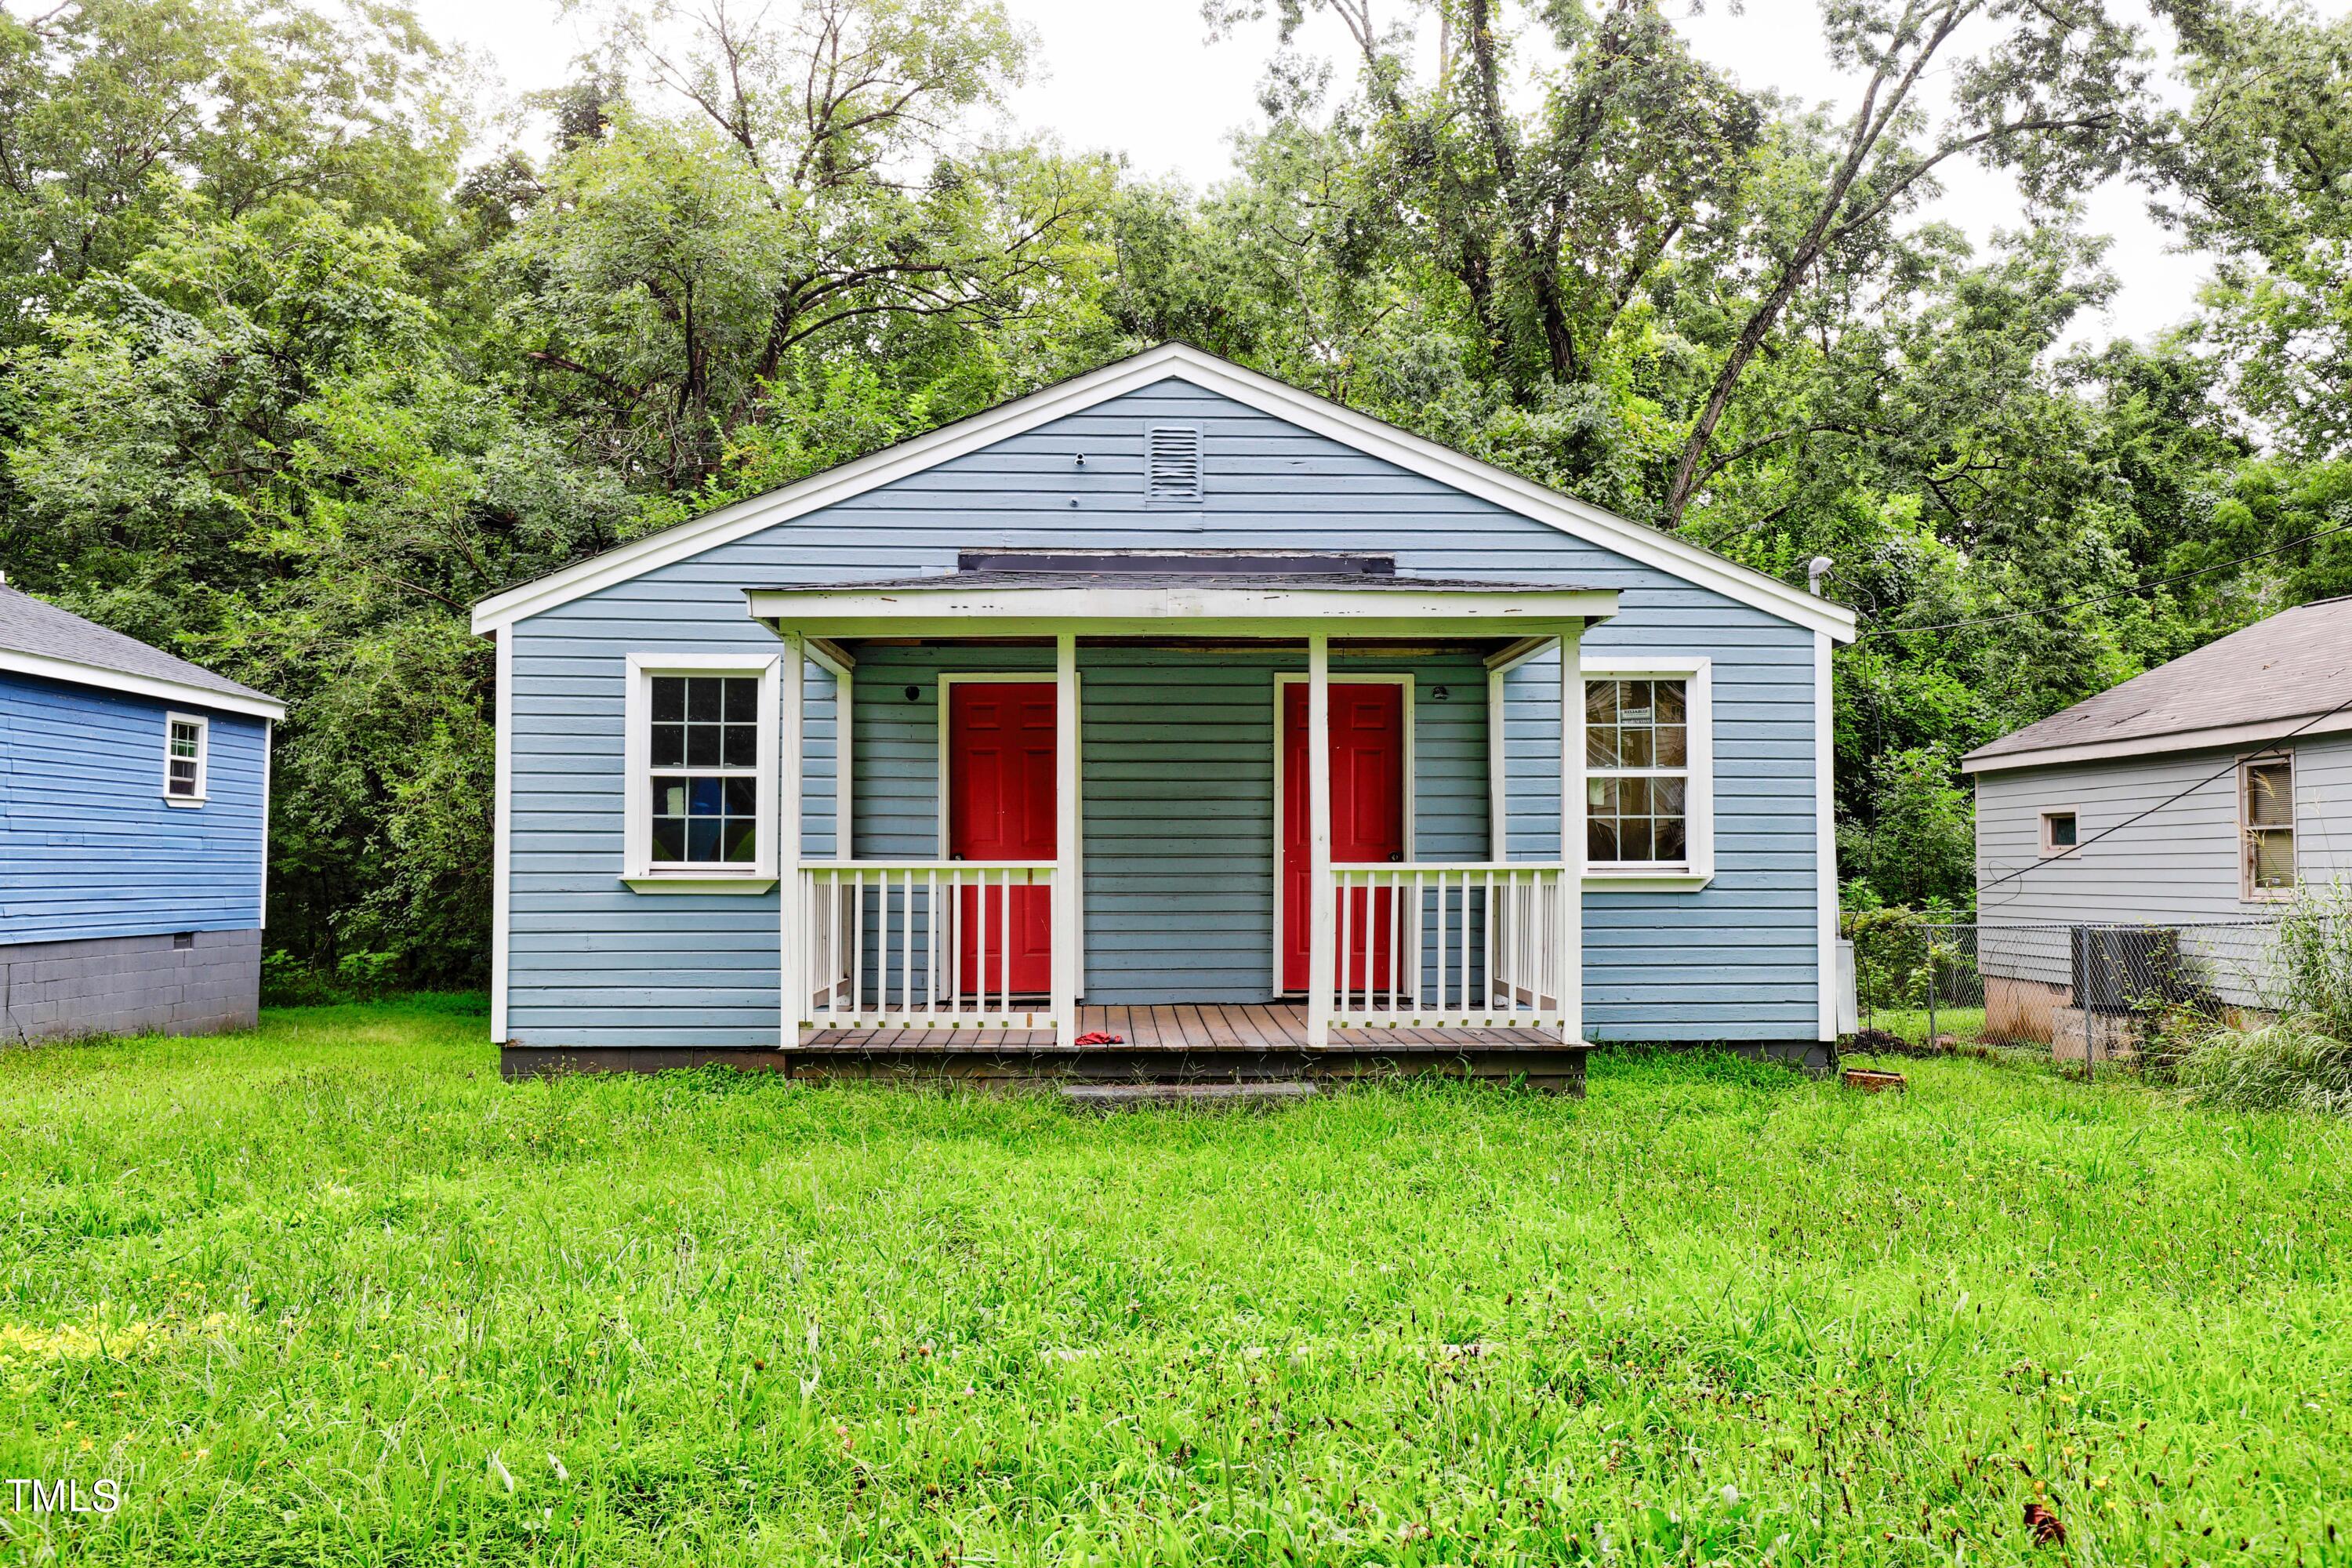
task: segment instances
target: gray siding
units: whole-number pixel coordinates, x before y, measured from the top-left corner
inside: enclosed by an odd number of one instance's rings
[[[2104,923],[2222,926],[2274,920],[2283,910],[2279,901],[2242,899],[2235,764],[2242,752],[2222,749],[2065,766],[2025,769],[1977,775],[1977,866],[1981,924],[2009,931],[1985,937],[1987,972],[2063,985],[2070,980],[2066,925]],[[2295,760],[2298,877],[2325,884],[2352,870],[2352,738],[2331,736],[2289,742]],[[2044,859],[2040,853],[2040,814],[2065,808],[2077,812],[2080,838],[2108,835],[2067,857]],[[2207,949],[2252,952],[2251,939],[2215,930],[2201,941]]]
[[[509,1037],[522,1044],[753,1046],[776,1037],[776,899],[631,893],[620,884],[623,661],[629,651],[774,651],[774,638],[745,616],[745,587],[951,570],[959,548],[1252,546],[1392,551],[1405,573],[1547,580],[1621,590],[1622,616],[1591,634],[1595,648],[1699,651],[1717,661],[1718,881],[1702,894],[1606,893],[1588,898],[1590,1030],[1596,1037],[1810,1039],[1814,1036],[1814,864],[1791,826],[1812,819],[1811,632],[1173,379],[542,613],[515,626]],[[1088,651],[1085,655],[1088,996],[1098,1000],[1265,996],[1272,974],[1272,672],[1299,657]],[[891,669],[1022,668],[1041,652],[873,649],[858,667],[856,760],[859,854],[930,853],[936,839],[936,693],[908,705]],[[1480,858],[1486,848],[1483,679],[1460,662],[1441,715],[1425,690],[1417,708],[1420,858]],[[1166,421],[1204,431],[1204,494],[1197,510],[1145,506],[1140,478],[1143,428]],[[1544,811],[1533,780],[1513,794],[1514,816]],[[1514,704],[1514,724],[1541,725],[1541,697]]]

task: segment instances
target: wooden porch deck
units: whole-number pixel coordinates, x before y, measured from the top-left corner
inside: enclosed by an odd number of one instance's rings
[[[1254,1005],[1187,1003],[1144,1006],[1080,1006],[1080,1033],[1098,1032],[1119,1036],[1119,1045],[1098,1047],[1105,1051],[1233,1052],[1307,1050],[1305,1008],[1299,1004]],[[917,1026],[858,1030],[803,1029],[799,1048],[861,1053],[982,1052],[1003,1053],[1044,1052],[1057,1049],[1053,1030],[973,1026],[945,1028]],[[1335,1052],[1559,1050],[1562,1043],[1552,1034],[1537,1028],[1432,1029],[1384,1026],[1332,1029],[1328,1049]]]

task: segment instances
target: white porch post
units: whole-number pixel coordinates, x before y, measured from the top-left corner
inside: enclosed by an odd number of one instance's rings
[[[1074,633],[1056,634],[1055,846],[1056,862],[1049,904],[1051,921],[1051,1004],[1057,1043],[1066,1048],[1074,1046],[1079,1035],[1077,997],[1081,985],[1079,871],[1083,817],[1081,808],[1082,769],[1079,750],[1079,697]]]
[[[1585,702],[1580,668],[1580,637],[1583,622],[1575,622],[1564,628],[1559,638],[1560,680],[1560,837],[1562,868],[1555,932],[1554,973],[1558,976],[1562,1042],[1572,1044],[1581,1040],[1581,882],[1586,853]]]
[[[790,1051],[797,1047],[799,1025],[809,1000],[806,919],[801,874],[803,806],[803,787],[806,650],[803,636],[785,632],[780,674],[779,761],[777,770],[778,809],[771,817],[777,825],[776,864],[778,874],[780,961],[780,1048]]]
[[[1336,904],[1331,885],[1332,843],[1330,804],[1328,701],[1328,637],[1321,633],[1307,637],[1307,742],[1310,838],[1309,931],[1310,934],[1307,1033],[1309,1047],[1319,1049],[1328,1046],[1336,973]]]

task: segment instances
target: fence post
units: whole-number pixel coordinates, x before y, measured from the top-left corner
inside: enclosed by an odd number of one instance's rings
[[[1936,1016],[1936,954],[1935,926],[1923,927],[1926,938],[1927,996],[1927,1036],[1922,1046],[1932,1052],[1937,1037]]]

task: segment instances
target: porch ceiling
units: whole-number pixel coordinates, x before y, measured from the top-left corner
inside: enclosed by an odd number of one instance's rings
[[[1614,615],[1616,591],[1555,584],[1369,574],[1110,572],[967,571],[952,574],[824,584],[794,584],[747,589],[749,615],[779,629],[832,637],[940,635],[1013,636],[1067,632],[1296,638],[1314,630],[1338,638],[1539,636]]]

